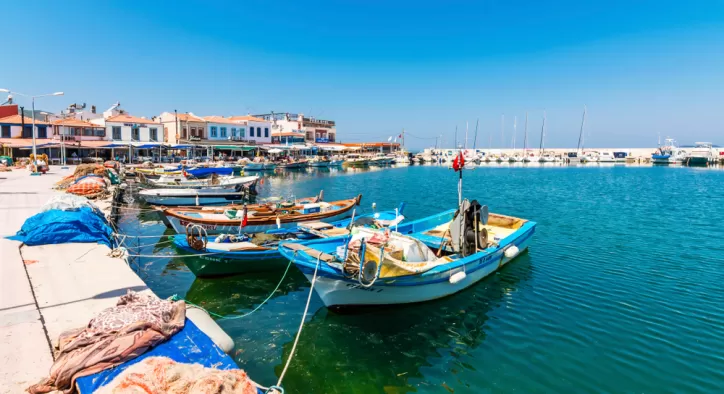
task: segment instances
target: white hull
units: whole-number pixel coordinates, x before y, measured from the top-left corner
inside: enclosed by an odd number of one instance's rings
[[[229,234],[248,233],[248,234],[264,232],[272,229],[283,228],[296,228],[301,222],[282,222],[278,228],[276,224],[266,225],[249,225],[240,229],[238,225],[200,225],[207,231],[208,235]],[[189,223],[189,221],[168,215],[164,215],[164,221],[169,227],[173,228],[176,233],[182,234],[186,234],[186,227]],[[352,210],[321,220],[324,222],[330,222],[347,218],[351,216]],[[314,220],[315,222],[320,220]]]
[[[451,295],[473,285],[500,268],[516,257],[506,258],[501,250],[497,255],[497,261],[489,263],[469,274],[462,280],[454,284],[450,283],[449,277],[463,269],[458,268],[451,272],[443,273],[441,277],[431,279],[429,284],[403,286],[385,285],[374,285],[370,287],[364,287],[355,281],[349,281],[326,277],[318,276],[315,284],[314,289],[327,307],[406,304],[428,301]],[[533,235],[517,245],[520,251],[518,255],[526,249]],[[314,273],[305,271],[305,276],[311,281]],[[471,262],[468,266],[475,265]]]

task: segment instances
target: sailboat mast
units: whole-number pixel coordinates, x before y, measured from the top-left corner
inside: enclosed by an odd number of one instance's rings
[[[468,136],[469,125],[468,121],[466,121],[466,125],[465,142],[464,149],[467,150],[467,146]]]
[[[582,120],[579,137],[578,148],[579,152],[581,152],[584,148],[584,132],[586,116],[587,109],[585,104],[584,108]]]
[[[475,151],[476,147],[477,135],[478,131],[479,117],[476,121],[476,125],[474,139],[473,148]]]

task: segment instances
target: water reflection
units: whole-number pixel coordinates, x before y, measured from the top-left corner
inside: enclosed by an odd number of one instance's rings
[[[390,392],[401,393],[417,391],[416,386],[433,385],[433,391],[444,392],[443,387],[431,382],[422,370],[426,367],[445,361],[446,365],[453,365],[451,372],[453,377],[459,370],[476,369],[466,361],[468,353],[482,345],[486,338],[485,328],[491,312],[506,304],[506,298],[514,297],[518,286],[532,277],[533,271],[529,255],[525,254],[501,271],[464,291],[443,299],[420,304],[362,310],[352,314],[338,314],[321,307],[305,325],[294,360],[285,377],[285,387],[293,392],[308,393]],[[276,373],[280,373],[292,347],[292,339],[283,344],[283,357],[274,368]]]

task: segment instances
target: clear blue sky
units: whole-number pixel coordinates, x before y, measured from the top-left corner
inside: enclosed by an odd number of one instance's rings
[[[39,107],[56,111],[75,101],[96,105],[102,110],[118,100],[132,115],[149,116],[176,109],[203,115],[225,115],[269,112],[297,112],[338,121],[338,138],[344,141],[384,140],[405,128],[413,135],[432,139],[408,138],[407,145],[414,149],[434,144],[434,137],[443,133],[446,146],[452,146],[456,124],[462,141],[467,120],[471,125],[470,145],[476,118],[481,119],[477,146],[501,145],[501,114],[505,114],[505,141],[510,144],[513,117],[518,116],[518,144],[522,143],[523,117],[529,111],[531,139],[538,141],[543,111],[547,111],[548,127],[547,146],[575,147],[584,103],[588,106],[587,145],[601,147],[640,147],[656,145],[657,134],[674,136],[682,143],[704,140],[724,144],[724,1],[486,1],[402,2],[380,1],[268,1],[198,2],[181,0],[163,5],[150,1],[103,2],[62,1],[10,2],[2,5],[3,49],[0,64],[0,86],[26,93],[67,92],[64,98],[42,98]]]

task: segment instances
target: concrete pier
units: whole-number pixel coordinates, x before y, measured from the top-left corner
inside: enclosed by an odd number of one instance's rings
[[[30,385],[47,376],[53,361],[52,349],[60,332],[85,325],[96,313],[115,304],[119,296],[129,290],[150,292],[146,285],[127,265],[123,259],[109,257],[110,248],[96,244],[68,244],[21,247],[21,243],[0,238],[0,393],[21,393]],[[28,170],[17,170],[0,174],[0,236],[14,235],[27,218],[35,214],[48,199],[59,192],[52,189],[54,183],[72,172],[73,168],[65,171],[54,165],[48,175],[30,176]]]

